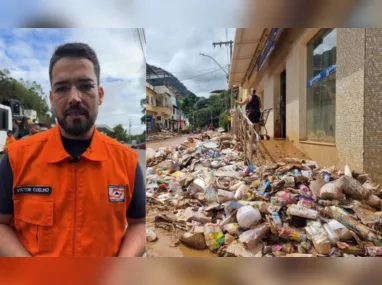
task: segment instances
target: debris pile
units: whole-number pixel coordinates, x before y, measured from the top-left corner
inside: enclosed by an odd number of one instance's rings
[[[152,141],[163,140],[175,137],[179,135],[179,133],[166,130],[162,130],[161,132],[157,133],[153,133],[148,135],[147,137],[147,141]]]
[[[252,257],[257,256],[291,257],[342,256],[382,256],[382,193],[379,185],[375,185],[367,174],[352,172],[347,165],[344,171],[337,171],[332,167],[324,170],[313,161],[290,158],[285,158],[274,164],[259,166],[244,164],[242,147],[235,137],[227,134],[215,133],[211,136],[205,133],[193,138],[189,137],[183,144],[157,150],[147,149],[147,206],[149,210],[156,209],[155,226],[177,233],[178,242],[197,250],[209,249],[218,256]],[[148,239],[155,240],[150,229]]]

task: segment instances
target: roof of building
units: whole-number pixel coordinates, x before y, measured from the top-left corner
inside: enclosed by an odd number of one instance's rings
[[[101,131],[106,131],[104,130],[111,132],[115,131],[109,126],[105,124],[98,124],[100,125],[96,125],[96,128]]]
[[[215,90],[208,93],[213,94],[221,93],[225,91],[226,90],[223,89],[219,90]]]

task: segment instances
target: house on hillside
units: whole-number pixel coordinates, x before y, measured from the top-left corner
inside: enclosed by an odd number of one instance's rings
[[[148,126],[148,132],[155,132],[164,129],[170,130],[174,132],[180,131],[184,126],[184,117],[181,110],[181,106],[179,100],[184,99],[181,93],[168,78],[173,78],[172,75],[161,69],[159,71],[154,69],[149,65],[146,71],[146,95],[147,99],[146,112],[146,118]]]
[[[215,90],[210,92],[210,96],[219,96],[221,93],[225,91],[226,90]]]
[[[170,99],[170,95],[166,92],[161,92],[165,90],[156,89],[150,84],[146,82],[146,119],[147,131],[150,133],[159,131],[164,128],[168,128],[170,124],[170,120],[172,113],[172,111]]]
[[[269,29],[255,28],[236,29],[234,49],[229,79],[229,86],[239,88],[237,99],[243,100],[253,88],[257,90],[257,94],[262,98],[263,108],[272,108],[267,124],[267,128],[273,138],[289,140],[295,146],[321,165],[328,166],[334,165],[340,169],[347,163],[355,170],[370,173],[374,179],[382,182],[382,116],[380,115],[382,107],[382,84],[379,67],[382,63],[380,48],[382,44],[382,29],[356,29],[346,28],[328,29],[324,28],[290,29],[273,28]]]

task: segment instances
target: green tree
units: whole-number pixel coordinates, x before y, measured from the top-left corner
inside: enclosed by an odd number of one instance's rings
[[[228,118],[228,114],[226,113],[221,113],[219,117],[219,126],[223,128],[224,128],[225,131],[228,131],[228,125],[229,123]]]
[[[49,114],[49,109],[47,101],[47,97],[44,93],[41,85],[34,81],[35,82],[26,81],[21,78],[17,80],[11,77],[9,70],[5,69],[0,70],[0,101],[7,99],[15,99],[19,100],[22,104],[24,109],[31,109],[36,110],[37,114],[41,121],[45,121],[49,122],[54,123],[54,116]]]
[[[120,123],[113,128],[114,132],[114,136],[113,137],[119,141],[127,141],[128,139],[127,131],[126,131]]]
[[[142,124],[146,124],[146,98],[144,98],[140,100],[140,104],[142,109],[142,113],[144,114],[141,118],[141,122]]]

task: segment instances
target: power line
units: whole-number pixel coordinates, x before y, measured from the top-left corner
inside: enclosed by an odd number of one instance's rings
[[[227,55],[228,66],[230,64],[229,53],[228,45],[226,45]],[[228,28],[225,29],[226,35],[226,42],[228,42]]]
[[[180,80],[179,80],[180,82],[184,81],[198,77],[213,73],[218,71],[222,69],[214,69],[216,70],[212,71],[198,75],[188,78]]]
[[[143,37],[143,38],[146,46],[146,40],[145,29],[144,28],[142,29]]]
[[[214,67],[212,68],[204,69],[200,70],[188,71],[172,71],[170,72],[169,70],[169,73],[194,73],[198,72],[211,71],[217,68]],[[227,65],[225,66],[223,67],[225,67],[229,66]]]
[[[140,44],[143,56],[146,62],[145,51],[145,43],[143,43],[143,40],[140,34],[140,30],[142,30],[138,28],[136,29]]]
[[[132,127],[131,119],[129,119],[129,137],[131,137],[131,125]]]

